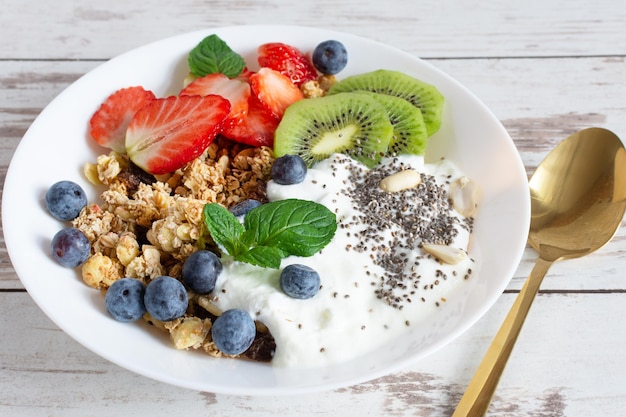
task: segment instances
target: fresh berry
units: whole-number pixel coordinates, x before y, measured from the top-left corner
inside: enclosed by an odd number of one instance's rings
[[[126,147],[128,156],[135,164],[149,173],[157,175],[172,172],[199,156],[210,144],[217,134],[221,132],[223,124],[230,111],[230,104],[228,100],[219,96],[211,95],[205,97],[195,96],[173,96],[166,98],[156,99],[138,111],[129,125],[126,136]]]
[[[302,84],[317,78],[317,73],[309,58],[295,47],[281,43],[266,43],[258,47],[258,62],[260,66],[273,69],[287,76],[298,87]]]
[[[346,47],[341,42],[334,40],[328,40],[319,44],[314,50],[312,56],[312,62],[316,69],[319,70],[322,74],[331,75],[335,75],[344,69],[347,64],[348,58]]]
[[[271,178],[277,183],[283,185],[288,185],[301,183],[305,178],[307,171],[307,167],[305,161],[298,155],[287,154],[275,159],[271,169]]]
[[[290,297],[298,299],[309,299],[316,295],[320,287],[320,276],[316,271],[308,266],[299,264],[292,264],[284,268],[280,276],[280,286],[284,293]]]
[[[230,207],[229,210],[233,215],[237,217],[244,216],[250,211],[262,205],[260,201],[253,199],[246,199]]]
[[[219,73],[215,73],[196,79],[181,91],[180,95],[195,95],[206,96],[212,94],[221,96],[229,101],[231,105],[231,109],[228,118],[231,121],[236,121],[246,115],[248,111],[248,99],[250,95],[250,86],[248,82],[241,79],[229,79],[226,75]]]
[[[182,279],[184,284],[192,291],[199,294],[207,294],[213,290],[218,277],[223,269],[221,261],[213,252],[205,250],[199,250],[188,256],[183,265],[182,270]]]
[[[78,229],[73,227],[69,227],[61,230],[56,233],[53,238],[50,245],[52,256],[59,264],[65,267],[73,268],[83,264],[90,257],[91,247],[88,238]]]
[[[261,68],[258,72],[250,76],[250,81],[252,92],[264,106],[268,110],[277,118],[282,118],[285,110],[291,104],[304,98],[303,94],[300,89],[293,84],[287,77],[276,71],[269,68]]]
[[[115,320],[123,322],[131,322],[136,321],[142,317],[146,311],[144,302],[145,286],[140,280],[132,278],[122,278],[115,281],[108,289],[105,296],[105,307],[110,314]]]
[[[121,89],[109,96],[94,114],[90,120],[90,133],[95,142],[102,146],[106,147],[120,153],[126,153],[125,142],[125,137],[127,128],[136,112],[141,108],[156,98],[152,92],[148,91],[141,87],[138,86]]]
[[[253,343],[256,333],[256,327],[254,321],[248,313],[242,310],[236,309],[232,309],[223,312],[223,314],[215,319],[211,329],[213,341],[219,350],[224,353],[230,355],[236,355],[245,352]]]
[[[184,314],[188,306],[188,295],[186,290],[182,283],[173,277],[165,276],[160,276],[151,281],[146,288],[144,296],[144,304],[149,314],[156,319],[162,321],[170,321],[180,317]]]
[[[83,208],[88,204],[87,197],[83,189],[77,184],[71,181],[62,180],[56,183],[51,186],[46,193],[45,198],[45,203],[48,210],[53,217],[63,221],[67,221],[75,219]]]
[[[249,99],[248,114],[235,124],[225,125],[222,132],[222,135],[234,141],[258,147],[263,146],[272,147],[274,139],[274,133],[278,125],[280,120],[272,115],[259,101],[256,97],[252,96]]]

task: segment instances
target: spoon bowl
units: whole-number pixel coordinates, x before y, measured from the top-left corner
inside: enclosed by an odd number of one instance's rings
[[[545,159],[536,170],[529,183],[531,199],[531,222],[528,242],[543,259],[552,261],[580,257],[599,249],[613,237],[620,223],[624,213],[626,186],[626,150],[617,136],[611,132],[600,128],[590,128],[577,132],[559,144]]]
[[[558,260],[577,258],[592,253],[609,242],[618,230],[626,210],[626,151],[621,141],[614,133],[602,128],[588,128],[573,134],[559,144],[537,168],[529,182],[531,201],[531,219],[528,242],[538,253],[539,257],[530,274],[488,350],[454,413],[452,417],[485,415],[502,373],[531,305],[550,266]]]

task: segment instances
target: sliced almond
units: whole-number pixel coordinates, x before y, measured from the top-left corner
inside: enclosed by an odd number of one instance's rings
[[[423,249],[428,253],[432,255],[442,262],[449,264],[457,264],[467,258],[467,254],[464,250],[446,245],[438,244],[424,244]]]
[[[418,186],[421,182],[421,177],[420,173],[412,169],[406,169],[390,175],[384,178],[380,181],[379,186],[382,190],[389,192],[397,192]]]
[[[464,176],[457,179],[450,184],[450,196],[453,208],[462,215],[466,217],[472,217],[476,212],[478,201],[478,188],[475,182]]]

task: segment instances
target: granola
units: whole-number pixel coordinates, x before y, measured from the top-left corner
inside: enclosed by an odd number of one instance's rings
[[[115,280],[126,277],[140,279],[146,284],[158,276],[165,275],[180,278],[184,259],[204,245],[209,245],[213,242],[204,242],[202,212],[204,204],[217,203],[229,207],[249,197],[266,202],[265,187],[270,175],[273,153],[269,147],[249,147],[220,138],[210,145],[202,155],[171,174],[156,177],[149,175],[133,166],[126,156],[113,151],[97,158],[95,163],[86,163],[84,170],[86,176],[93,184],[106,187],[101,194],[102,204],[89,204],[72,223],[86,235],[92,244],[92,254],[82,267],[82,278],[87,285],[105,292]],[[190,294],[190,305],[186,315],[170,322],[160,322],[147,314],[144,320],[167,333],[177,349],[201,349],[213,356],[223,356],[211,341],[210,331],[212,318],[221,313],[211,303],[208,297]],[[269,360],[272,341],[265,327],[259,324],[259,331],[266,333],[246,355],[258,360]]]

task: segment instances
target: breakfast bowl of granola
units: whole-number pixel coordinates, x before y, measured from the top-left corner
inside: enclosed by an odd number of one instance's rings
[[[12,263],[25,288],[44,313],[72,338],[107,360],[149,378],[196,390],[243,395],[280,395],[333,389],[371,380],[413,364],[451,342],[480,319],[506,287],[524,251],[529,221],[529,200],[525,171],[511,138],[492,113],[467,89],[434,67],[397,49],[348,34],[311,28],[283,26],[246,26],[220,28],[179,35],[132,50],[97,67],[66,89],[43,110],[26,133],[14,155],[5,182],[2,210],[5,239]]]

